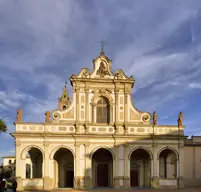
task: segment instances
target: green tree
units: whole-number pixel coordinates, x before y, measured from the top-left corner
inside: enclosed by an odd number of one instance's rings
[[[1,118],[0,120],[0,134],[2,132],[6,132],[7,131],[7,127],[5,123]]]

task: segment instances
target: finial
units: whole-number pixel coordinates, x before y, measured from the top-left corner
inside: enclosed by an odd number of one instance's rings
[[[67,81],[65,81],[65,89],[67,86]]]
[[[100,41],[101,45],[101,55],[104,55],[104,48],[105,42],[104,41]]]

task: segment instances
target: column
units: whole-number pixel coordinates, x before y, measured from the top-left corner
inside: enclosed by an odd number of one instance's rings
[[[23,184],[22,182],[22,178],[25,178],[23,177],[26,173],[26,170],[24,170],[26,165],[25,164],[26,162],[25,161],[23,162],[21,158],[21,143],[18,141],[15,142],[16,154],[16,173],[15,171],[16,175],[16,181],[18,182],[18,186],[17,190],[22,191],[20,190],[24,190]],[[23,171],[25,171],[24,175],[23,172]]]
[[[48,190],[53,188],[53,183],[51,183],[49,173],[49,166],[50,168],[49,163],[49,143],[45,143],[44,146],[44,156],[43,163],[44,169],[43,169],[44,171],[42,175],[43,175],[44,186],[44,190]]]
[[[130,145],[126,144],[124,146],[124,188],[130,188],[130,159],[128,159],[128,154],[129,146]]]

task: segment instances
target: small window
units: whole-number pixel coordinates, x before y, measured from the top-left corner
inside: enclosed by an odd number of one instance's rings
[[[63,105],[63,110],[65,110],[67,108],[66,105]]]
[[[13,161],[9,159],[9,164],[13,163],[11,162]]]

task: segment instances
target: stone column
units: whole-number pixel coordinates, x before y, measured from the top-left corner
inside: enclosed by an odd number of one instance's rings
[[[130,145],[126,144],[124,146],[124,188],[130,188],[130,159],[128,159],[128,154],[129,146]]]
[[[23,177],[23,172],[26,165],[27,164],[22,163],[21,154],[21,143],[17,141],[15,142],[16,154],[16,173],[15,171],[16,176],[16,180],[18,184],[18,186],[17,190],[20,191],[24,190],[22,179]]]
[[[43,177],[44,185],[44,190],[48,190],[53,188],[53,183],[50,182],[49,167],[50,169],[49,162],[49,143],[45,143],[44,146],[44,157],[43,161],[44,169]]]

